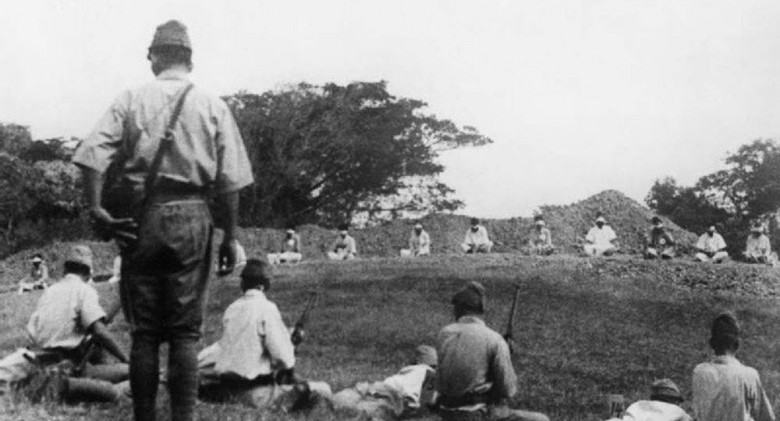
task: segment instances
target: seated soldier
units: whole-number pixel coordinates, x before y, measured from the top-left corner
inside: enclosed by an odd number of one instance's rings
[[[464,242],[461,245],[462,250],[467,254],[480,253],[490,253],[494,243],[489,240],[486,228],[478,223],[480,222],[478,218],[471,218],[471,225],[465,236]]]
[[[615,232],[606,222],[605,218],[600,215],[596,218],[595,226],[590,229],[586,235],[586,242],[583,246],[583,250],[586,255],[594,257],[609,256],[615,253],[617,248],[614,242],[617,238]]]
[[[548,417],[540,413],[508,408],[507,401],[517,393],[517,378],[511,360],[509,345],[501,335],[486,326],[483,317],[485,311],[484,286],[477,282],[471,282],[453,296],[452,301],[456,322],[444,327],[438,335],[438,345],[439,365],[436,378],[439,412],[443,421],[468,420],[480,421],[485,420],[519,420],[548,421]]]
[[[699,237],[696,246],[697,252],[694,257],[699,261],[704,262],[720,263],[729,257],[726,248],[726,244],[723,238],[716,230],[715,226],[710,226],[707,231]]]
[[[541,215],[536,215],[534,218],[534,227],[529,236],[527,247],[530,255],[542,255],[544,256],[553,254],[555,250],[552,243],[551,234],[550,230],[546,227],[546,223]]]
[[[328,251],[327,255],[330,260],[349,260],[354,259],[357,255],[356,243],[353,237],[348,234],[348,225],[342,224],[339,228],[339,235],[332,245],[330,251]]]
[[[402,367],[398,373],[381,381],[373,382],[361,382],[350,388],[345,389],[333,395],[332,401],[336,410],[344,409],[359,412],[373,420],[388,419],[396,419],[400,417],[415,415],[433,404],[435,396],[435,369],[437,365],[437,355],[435,349],[426,345],[422,345],[416,348],[413,365]]]
[[[72,248],[64,264],[64,277],[46,290],[40,298],[27,326],[27,331],[34,344],[30,349],[20,349],[0,361],[0,380],[11,382],[23,381],[43,366],[60,365],[64,368],[64,376],[57,386],[61,397],[67,399],[89,398],[112,400],[118,399],[122,390],[129,394],[129,383],[115,387],[111,384],[125,381],[129,377],[128,359],[106,327],[108,316],[99,304],[97,291],[87,283],[92,271],[92,252],[88,247],[81,245]],[[100,360],[101,354],[93,351],[104,349],[116,357],[122,363],[116,364],[107,364]]]
[[[665,227],[660,217],[654,216],[652,219],[653,226],[649,231],[646,237],[646,244],[645,259],[656,259],[660,257],[662,259],[672,259],[675,254],[675,242],[672,236]]]
[[[271,253],[267,255],[268,260],[271,264],[292,263],[298,263],[302,260],[301,245],[300,246],[301,240],[299,234],[297,234],[293,228],[288,228],[282,241],[281,244],[279,253]]]
[[[772,404],[768,398],[757,371],[741,363],[735,356],[740,344],[740,330],[736,317],[729,313],[723,313],[715,318],[712,324],[709,343],[715,354],[711,361],[701,363],[694,368],[692,382],[692,403],[694,418],[698,421],[775,421]]]
[[[400,255],[403,257],[413,257],[430,255],[430,236],[423,228],[422,223],[416,223],[410,235],[409,242],[409,248],[400,250]]]
[[[746,249],[744,253],[745,258],[748,263],[760,263],[765,264],[772,263],[775,259],[771,249],[771,245],[768,237],[764,233],[763,226],[760,224],[756,224],[751,228],[751,232],[746,241]]]
[[[651,387],[650,399],[637,401],[628,407],[621,418],[614,418],[609,421],[692,421],[692,418],[679,406],[684,400],[679,389],[675,383],[669,379],[662,379],[654,382]]]
[[[49,271],[41,253],[35,253],[30,261],[31,263],[30,273],[25,277],[19,281],[19,294],[37,289],[43,289],[47,288],[49,279]]]
[[[320,397],[330,398],[330,388],[326,383],[296,381],[293,374],[295,362],[294,345],[290,334],[276,305],[265,296],[271,285],[270,265],[260,260],[250,258],[241,274],[241,288],[244,294],[227,308],[223,317],[223,332],[219,341],[201,351],[198,356],[200,396],[205,399],[218,401],[235,400],[257,408],[276,408],[293,409],[307,406]]]

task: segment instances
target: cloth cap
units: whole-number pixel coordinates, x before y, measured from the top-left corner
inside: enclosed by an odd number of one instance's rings
[[[535,225],[541,226],[545,226],[546,224],[544,220],[540,219],[539,219],[535,221]]]
[[[248,259],[245,266],[240,275],[245,284],[252,286],[262,285],[266,290],[270,289],[270,283],[271,277],[269,271],[270,269],[267,263],[258,259]]]
[[[759,224],[756,225],[755,225],[751,228],[751,232],[756,233],[763,233],[763,226]]]
[[[597,217],[596,222],[606,223],[606,219],[602,216],[598,216],[600,217]]]
[[[418,223],[414,225],[414,228],[417,229],[422,229],[423,227],[421,223]]]
[[[452,301],[453,305],[461,308],[479,313],[484,313],[484,302],[485,288],[480,282],[472,281],[467,284],[464,288],[459,291],[453,296]]]
[[[430,346],[426,345],[419,345],[415,350],[415,363],[420,364],[425,364],[431,367],[436,367],[438,364],[438,357],[436,349]]]
[[[293,229],[288,229],[287,228],[286,233],[290,234],[294,234],[295,232],[295,230]]]
[[[88,246],[84,245],[74,245],[70,250],[64,262],[70,262],[80,264],[87,266],[91,271],[93,267],[93,254],[91,250]]]
[[[162,24],[157,27],[151,44],[150,49],[163,46],[177,46],[186,48],[190,50],[192,49],[186,26],[177,20],[171,20]]]
[[[676,401],[681,402],[684,400],[678,386],[670,379],[665,378],[663,379],[657,380],[652,384],[651,389],[651,400],[659,397],[669,398]]]
[[[662,223],[662,222],[661,218],[657,216],[653,216],[651,220],[651,221],[653,224],[657,224]]]
[[[472,226],[473,225],[478,225],[480,221],[479,220],[478,218],[471,218],[470,222]]]
[[[726,312],[721,314],[714,319],[711,328],[711,334],[712,338],[719,338],[736,340],[739,336],[740,330],[736,316],[731,313]]]
[[[33,263],[40,263],[44,260],[39,256],[34,256],[30,261]]]
[[[714,225],[713,226],[709,226],[708,229],[709,232],[713,232],[717,230],[716,229]]]

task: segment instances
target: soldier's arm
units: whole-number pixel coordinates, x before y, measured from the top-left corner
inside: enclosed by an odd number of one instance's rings
[[[100,344],[110,353],[122,362],[127,363],[129,360],[117,343],[110,332],[108,330],[105,324],[102,320],[98,320],[91,325],[89,330]]]

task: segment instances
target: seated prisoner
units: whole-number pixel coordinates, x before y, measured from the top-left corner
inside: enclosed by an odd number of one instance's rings
[[[552,241],[550,230],[546,227],[546,223],[541,215],[534,216],[534,227],[530,233],[527,245],[529,254],[536,255],[551,255],[555,250]]]
[[[694,418],[698,421],[774,421],[775,419],[771,403],[762,385],[758,372],[753,368],[743,365],[735,356],[740,344],[740,330],[736,317],[728,312],[716,317],[712,323],[709,343],[715,355],[710,361],[699,364],[694,368],[692,382],[692,403]]]
[[[328,251],[327,255],[330,260],[349,260],[354,259],[357,255],[357,251],[355,239],[348,234],[348,225],[344,224],[339,227],[339,235],[332,245],[330,251]]]
[[[548,421],[547,417],[540,413],[508,408],[506,401],[516,395],[518,382],[511,360],[509,346],[502,336],[485,325],[483,318],[485,310],[484,286],[476,282],[472,282],[453,296],[452,301],[456,322],[444,327],[438,335],[438,344],[439,366],[436,379],[439,413],[443,421],[470,420],[529,420]]]
[[[388,419],[394,419],[416,414],[432,405],[435,397],[435,371],[437,364],[437,355],[435,349],[426,345],[422,345],[416,348],[413,364],[401,368],[399,372],[381,381],[373,382],[360,382],[350,388],[344,389],[333,395],[332,401],[335,409],[340,410],[346,409],[360,413],[373,420]]]
[[[425,256],[430,254],[430,249],[431,243],[429,235],[423,228],[422,223],[417,223],[411,232],[409,240],[409,249],[402,249],[400,253],[402,257],[410,257]]]
[[[678,387],[674,382],[669,379],[661,379],[653,382],[649,400],[640,400],[630,405],[625,411],[621,418],[614,418],[608,421],[692,421],[692,418],[679,406],[684,400]]]
[[[19,281],[19,294],[37,289],[43,289],[47,288],[49,279],[49,270],[47,265],[43,258],[42,254],[36,252],[30,260],[31,265],[29,274]]]
[[[293,372],[295,363],[294,346],[289,332],[276,305],[265,296],[271,285],[270,268],[266,262],[250,258],[241,274],[241,288],[244,294],[226,309],[222,319],[223,331],[220,340],[201,351],[198,356],[200,395],[204,399],[218,401],[234,400],[253,407],[289,410],[306,407],[319,397],[330,398],[330,388],[326,383],[296,381]]]
[[[471,225],[469,229],[466,233],[464,241],[461,245],[462,250],[467,254],[480,253],[490,253],[492,249],[493,243],[489,239],[486,228],[478,223],[480,222],[478,218],[471,218]]]
[[[662,221],[657,215],[652,218],[652,226],[646,237],[646,242],[645,259],[655,259],[659,258],[664,259],[672,259],[675,255],[675,241],[671,234],[665,227]]]
[[[698,261],[705,262],[720,263],[729,257],[726,248],[727,246],[723,238],[716,230],[715,226],[710,226],[706,232],[700,236],[696,244],[697,254],[696,252],[695,257]]]
[[[746,261],[750,263],[761,263],[765,264],[774,262],[775,258],[772,252],[771,245],[768,237],[764,232],[762,225],[757,224],[752,227],[749,235],[746,241],[746,249],[744,253]]]
[[[601,256],[609,256],[615,253],[617,248],[614,243],[617,239],[615,232],[606,222],[604,216],[598,216],[595,223],[595,226],[590,229],[586,235],[585,242],[583,249],[584,253],[588,256],[598,257]]]
[[[292,228],[288,228],[282,241],[279,249],[279,253],[272,253],[267,256],[268,260],[271,264],[292,263],[298,263],[302,260],[301,245],[301,239],[299,234]]]

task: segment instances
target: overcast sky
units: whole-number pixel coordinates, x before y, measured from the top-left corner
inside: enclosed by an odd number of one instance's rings
[[[0,121],[29,125],[35,138],[85,136],[120,90],[142,84],[152,77],[145,57],[155,26],[171,18],[181,19],[189,28],[194,50],[194,81],[220,95],[245,90],[257,93],[302,80],[313,83],[387,80],[392,94],[426,100],[430,113],[476,127],[495,141],[492,146],[458,151],[442,156],[447,169],[443,177],[467,204],[464,213],[487,217],[527,216],[541,204],[566,204],[611,187],[641,201],[656,178],[670,174],[686,185],[723,166],[725,154],[756,138],[780,137],[780,1],[589,0],[551,1],[424,1],[212,1],[24,0],[5,4],[0,19]]]

